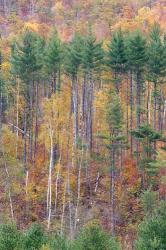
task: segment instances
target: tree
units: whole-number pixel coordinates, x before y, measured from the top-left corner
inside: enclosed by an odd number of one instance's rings
[[[138,232],[138,239],[137,239],[135,244],[136,250],[143,250],[141,249],[147,250],[151,249],[152,250],[164,250],[166,245],[166,236],[165,238],[166,232],[166,202],[162,201],[164,202],[161,202],[159,207],[156,210],[152,216],[150,217],[145,218],[143,222],[140,224]]]
[[[137,124],[137,126],[138,128],[141,122],[141,96],[143,89],[142,90],[143,83],[143,79],[142,74],[144,71],[147,57],[146,46],[146,41],[145,39],[140,32],[136,32],[138,33],[132,34],[132,35],[127,42],[127,47],[126,54],[128,61],[128,67],[135,73],[136,79],[136,104]]]
[[[149,176],[157,175],[156,174],[158,170],[158,169],[152,167],[154,166],[150,163],[153,163],[155,160],[155,156],[157,153],[155,148],[154,147],[154,143],[156,143],[158,141],[163,141],[164,139],[160,133],[153,130],[150,126],[146,124],[147,125],[142,125],[137,128],[137,129],[132,131],[131,133],[134,138],[141,143],[142,147],[142,151],[141,158],[139,162],[139,166],[142,171],[142,187],[145,187],[146,182],[146,178],[145,173]]]
[[[120,246],[119,245],[114,238],[110,237],[108,234],[103,231],[102,230],[100,226],[95,224],[92,224],[82,229],[82,230],[77,237],[74,244],[73,249],[86,250],[120,250]]]
[[[21,234],[19,233],[14,225],[1,224],[0,227],[0,249],[3,250],[15,250],[19,249],[21,241]]]
[[[58,36],[58,34],[56,30],[53,30],[50,36],[46,46],[45,53],[45,60],[46,68],[48,75],[52,78],[50,79],[52,83],[51,86],[51,93],[56,93],[57,90],[60,89],[60,73],[62,61],[62,51],[61,42]],[[58,83],[57,81],[58,79]]]
[[[28,230],[24,233],[23,239],[22,246],[24,250],[39,250],[44,243],[46,243],[46,237],[42,228],[39,224],[32,224]]]
[[[19,41],[14,42],[12,45],[11,50],[11,57],[12,73],[16,75],[26,84],[25,89],[25,90],[30,91],[28,90],[32,87],[32,83],[35,78],[35,74],[36,72],[40,67],[41,66],[37,64],[37,59],[35,53],[35,43],[37,39],[37,37],[35,33],[27,29],[23,34]]]
[[[49,244],[49,249],[52,250],[58,249],[59,250],[68,250],[73,248],[70,248],[70,242],[64,237],[57,234],[57,235],[50,237]]]
[[[161,90],[160,92],[161,84],[163,83],[166,72],[165,67],[166,69],[166,62],[165,58],[166,50],[162,37],[162,33],[159,25],[156,23],[153,27],[150,34],[150,43],[148,47],[148,80],[152,82],[154,86],[154,114],[153,125],[154,129],[157,129],[157,104],[159,105],[158,111],[159,109],[161,112],[159,100],[161,96]],[[159,114],[158,119],[159,126],[158,127],[160,132],[161,128],[161,114]]]
[[[147,215],[151,216],[155,208],[157,201],[157,196],[155,192],[148,190],[144,192],[141,197],[141,200],[145,215],[149,216]]]
[[[27,119],[29,127],[30,127],[30,158],[32,161],[32,154],[33,148],[32,150],[33,132],[33,112],[34,92],[35,94],[34,87],[34,83],[37,78],[37,73],[41,68],[41,61],[40,63],[38,59],[37,61],[36,51],[36,47],[37,35],[34,33],[28,30],[26,30],[22,37],[21,36],[20,41],[17,41],[12,44],[11,53],[11,63],[12,67],[11,68],[12,74],[13,74],[17,77],[19,77],[24,85],[23,89],[26,102],[25,107],[25,113],[29,114],[29,120]]]
[[[34,90],[35,86],[35,82],[37,79],[37,74],[41,68],[41,63],[37,60],[36,51],[36,47],[37,35],[33,32],[27,29],[20,38],[20,39],[12,44],[11,51],[11,72],[14,76],[22,81],[24,98],[25,98],[24,113],[22,121],[23,125],[24,145],[24,165],[26,177],[25,178],[26,194],[27,196],[29,173],[28,165],[27,146],[27,132],[29,129],[29,163],[33,164],[33,159],[34,153],[33,155],[34,146],[33,141],[34,135],[33,131],[34,111],[34,106],[35,92]]]
[[[94,89],[94,84],[95,76],[101,72],[101,67],[103,60],[103,51],[101,45],[101,43],[96,43],[96,38],[92,35],[91,30],[88,35],[85,37],[83,46],[82,55],[82,67],[84,78],[84,82],[82,92],[83,95],[82,100],[82,109],[83,123],[85,126],[83,129],[83,133],[85,137],[89,151],[90,150],[92,149],[92,139],[93,119],[93,115]]]
[[[79,100],[78,85],[78,76],[80,68],[81,62],[81,56],[83,41],[82,37],[80,35],[76,34],[73,38],[70,44],[67,46],[66,51],[66,58],[65,65],[66,73],[70,76],[72,83],[71,103],[71,109],[72,113],[74,110],[74,143],[75,147],[77,147],[78,141],[78,134],[79,130],[78,117],[78,104]]]
[[[109,134],[106,138],[107,143],[107,147],[109,151],[110,165],[110,188],[111,204],[112,214],[111,212],[112,231],[112,235],[116,234],[115,233],[116,220],[115,219],[115,174],[117,170],[117,157],[119,150],[123,145],[125,140],[124,136],[122,134],[122,115],[120,102],[119,98],[116,94],[116,93],[113,92],[109,94],[108,99],[106,115],[106,119],[108,126],[109,130]]]
[[[108,57],[108,66],[113,70],[114,74],[115,88],[116,86],[117,93],[119,93],[119,88],[120,80],[119,78],[121,74],[125,72],[127,59],[126,58],[125,46],[123,34],[122,34],[121,30],[118,30],[113,36],[111,40],[111,42],[109,46]]]

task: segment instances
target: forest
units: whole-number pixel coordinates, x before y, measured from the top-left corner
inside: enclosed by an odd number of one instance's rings
[[[166,250],[166,24],[166,0],[0,0],[0,250]]]

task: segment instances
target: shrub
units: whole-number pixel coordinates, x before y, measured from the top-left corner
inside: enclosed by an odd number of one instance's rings
[[[120,248],[119,244],[116,241],[113,237],[111,237],[102,230],[99,225],[93,224],[89,226],[84,228],[80,233],[76,239],[74,245],[73,249],[78,250],[119,250]]]
[[[45,245],[46,239],[46,237],[43,230],[41,226],[37,224],[32,224],[30,228],[25,232],[23,239],[23,249],[26,250],[37,250],[41,248],[44,243]]]
[[[135,247],[136,245],[136,250],[165,250],[166,248],[166,202],[162,202],[159,207],[155,210],[154,214],[150,217],[145,218],[145,220],[140,224],[138,232],[138,239],[136,242]]]
[[[0,226],[0,249],[3,250],[15,250],[19,249],[20,239],[21,239],[21,235],[16,228],[16,226],[14,225],[9,225],[11,224],[7,225],[3,224],[1,225]]]
[[[52,236],[49,242],[49,244],[50,250],[67,250],[71,249],[70,246],[70,242],[64,237],[57,234],[53,236]]]

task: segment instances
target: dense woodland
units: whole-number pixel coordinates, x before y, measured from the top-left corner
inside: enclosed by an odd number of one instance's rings
[[[0,0],[0,7],[0,166],[0,250],[38,249],[47,250],[57,249],[62,250],[116,250],[120,249],[153,250],[166,250],[166,84],[166,2],[162,0],[52,0],[28,0]]]

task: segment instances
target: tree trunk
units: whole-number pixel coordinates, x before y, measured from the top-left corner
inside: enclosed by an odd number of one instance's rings
[[[141,85],[141,74],[139,70],[138,71],[136,75],[137,86],[136,101],[136,118],[137,116],[136,120],[137,128],[139,128],[141,123],[141,88],[142,90]],[[140,155],[140,144],[137,140],[136,145],[137,156],[136,158],[137,164],[138,166]]]
[[[57,88],[57,75],[55,71],[53,74],[53,92],[55,95]]]
[[[157,128],[156,124],[157,116],[157,85],[155,81],[154,86],[154,114],[153,125],[155,131]]]
[[[11,193],[11,182],[9,173],[6,160],[5,157],[5,155],[3,151],[3,156],[5,169],[7,181],[7,185],[8,193],[9,200],[10,210],[12,222],[14,222],[14,214],[13,205]]]
[[[152,94],[151,85],[149,81],[148,83],[148,91],[147,106],[147,123],[150,124],[151,124],[151,104]]]
[[[35,159],[37,150],[37,146],[38,132],[38,113],[39,99],[38,101],[39,97],[39,95],[38,91],[39,93],[38,89],[39,91],[38,81],[36,81],[36,98],[35,107],[36,105],[35,110],[35,132],[34,147],[34,161]]]
[[[16,100],[17,98],[16,107],[16,126],[19,127],[19,91],[20,93],[19,88],[19,79],[17,79],[17,96]],[[18,143],[19,131],[17,128],[16,137],[16,158],[18,158]]]
[[[130,71],[130,131],[134,130],[133,129],[133,78],[132,71]],[[133,155],[133,138],[131,134],[130,139],[130,152],[132,158]]]
[[[62,235],[63,235],[63,231],[64,217],[65,213],[66,199],[66,186],[67,184],[65,179],[64,191],[63,202],[62,212],[61,221],[61,232],[60,230],[61,234]]]
[[[83,144],[82,146],[81,157],[79,167],[78,173],[77,184],[77,198],[75,211],[75,215],[74,228],[75,234],[76,232],[78,220],[78,212],[80,200],[81,190],[81,172],[82,168],[83,154],[84,150],[83,148]]]
[[[111,218],[112,230],[112,234],[114,237],[115,233],[115,149],[113,144],[112,143],[111,158],[111,164],[110,181],[110,188],[111,204],[111,210],[112,208],[111,214]]]
[[[73,97],[74,113],[74,145],[75,149],[77,148],[78,138],[78,131],[79,133],[78,128],[78,84],[77,77],[75,78],[73,78]]]
[[[30,163],[32,163],[33,157],[33,103],[34,87],[34,83],[33,81],[32,86],[30,84],[30,105],[29,109],[30,107],[29,114],[30,112],[29,131],[30,129],[29,136],[30,134],[29,139],[29,147],[30,145],[29,151],[29,155]]]
[[[89,81],[89,92],[87,105],[88,107],[88,113],[87,130],[87,138],[88,148],[91,152],[92,149],[93,137],[93,117],[94,109],[93,111],[94,106],[93,108],[94,96],[94,85],[93,80],[91,75],[90,74]]]
[[[137,112],[136,110],[137,116],[137,128],[140,126],[141,122],[141,75],[139,70],[137,73],[137,96],[136,94],[137,98],[136,97],[137,105]]]
[[[53,140],[53,136],[54,132],[53,131],[51,123],[50,125],[49,131],[50,143],[50,157],[49,170],[48,181],[47,198],[47,210],[48,214],[47,225],[48,231],[50,228],[51,221],[52,209],[52,173],[54,158],[54,153]]]

